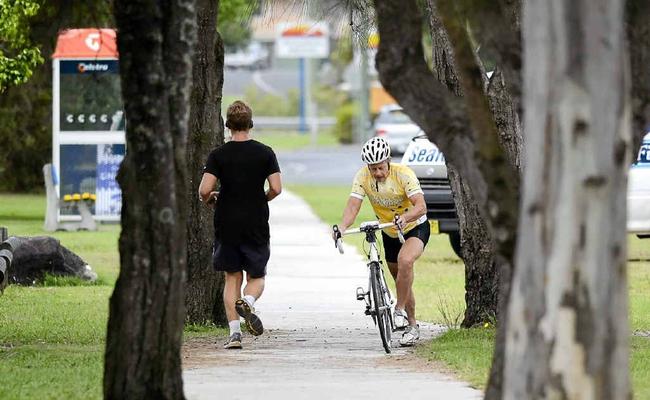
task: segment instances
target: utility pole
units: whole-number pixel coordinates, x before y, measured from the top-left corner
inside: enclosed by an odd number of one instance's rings
[[[306,119],[307,111],[306,103],[310,100],[306,92],[306,88],[310,85],[304,81],[306,81],[306,68],[305,64],[308,59],[302,57],[298,59],[299,65],[299,89],[300,93],[299,102],[299,129],[300,133],[307,133],[307,117]]]
[[[357,132],[357,142],[362,143],[368,139],[369,117],[369,88],[368,65],[368,53],[367,44],[360,43],[358,49],[360,60],[359,85],[358,102],[359,100],[359,110]]]

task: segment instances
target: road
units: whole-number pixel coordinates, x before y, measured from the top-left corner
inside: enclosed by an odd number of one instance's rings
[[[224,69],[224,80],[223,95],[229,95],[242,96],[249,86],[255,86],[260,92],[283,96],[285,96],[290,89],[299,90],[299,77],[297,69],[287,68],[280,69],[272,68],[263,70],[251,71],[240,69],[235,70],[229,69]]]
[[[282,173],[283,182],[287,184],[346,185],[351,185],[354,175],[363,164],[360,158],[360,145],[345,145],[331,148],[305,149],[291,152],[278,152],[277,155]]]

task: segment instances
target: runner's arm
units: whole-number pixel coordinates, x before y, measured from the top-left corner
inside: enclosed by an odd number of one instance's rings
[[[276,172],[268,176],[267,180],[269,184],[269,188],[266,193],[267,201],[271,201],[276,197],[282,192],[282,185],[280,172]]]
[[[204,173],[201,181],[199,187],[199,200],[208,205],[212,203],[216,198],[218,194],[215,190],[218,181],[217,177],[209,173]]]

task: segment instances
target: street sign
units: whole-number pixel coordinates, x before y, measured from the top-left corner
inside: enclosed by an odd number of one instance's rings
[[[327,58],[329,55],[329,29],[327,24],[322,22],[307,22],[296,23],[281,23],[277,25],[276,32],[275,52],[278,58]]]

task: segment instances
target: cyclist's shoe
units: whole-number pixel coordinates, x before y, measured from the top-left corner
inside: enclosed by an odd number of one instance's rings
[[[408,326],[399,341],[400,346],[405,347],[414,346],[417,340],[419,340],[419,325],[413,326]]]
[[[242,298],[236,301],[235,306],[236,310],[239,315],[245,319],[246,325],[250,333],[255,336],[258,336],[262,334],[264,330],[262,322],[259,317],[255,313],[255,309],[250,305],[246,299]]]
[[[228,340],[224,345],[224,349],[240,349],[242,348],[241,339],[241,333],[237,332],[231,335]]]
[[[400,309],[395,309],[394,316],[394,322],[395,330],[401,330],[405,329],[408,325],[407,315],[405,311]]]

